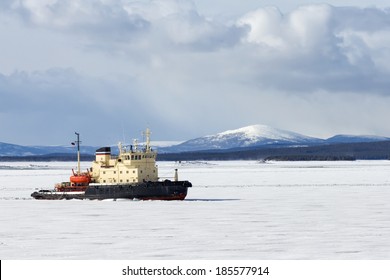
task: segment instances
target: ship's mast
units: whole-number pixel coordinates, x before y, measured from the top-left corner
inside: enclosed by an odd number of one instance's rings
[[[150,150],[150,137],[151,133],[149,128],[147,128],[145,132],[146,140],[146,151],[149,152]]]
[[[79,133],[75,132],[76,136],[77,134],[77,139],[75,143],[77,144],[77,152],[78,164],[77,175],[80,175],[81,171],[80,173],[80,137]]]

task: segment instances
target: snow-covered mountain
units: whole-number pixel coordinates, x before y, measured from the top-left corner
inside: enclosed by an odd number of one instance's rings
[[[264,125],[257,124],[240,128],[238,129],[225,131],[214,135],[209,135],[197,138],[166,148],[159,150],[162,152],[173,152],[196,151],[204,150],[227,149],[242,148],[280,146],[286,147],[289,146],[298,146],[321,145],[343,143],[377,142],[380,141],[389,141],[390,139],[387,137],[367,135],[337,135],[327,139],[323,139],[311,137],[285,130],[283,130]]]
[[[322,145],[342,143],[349,143],[389,141],[389,137],[375,136],[343,135],[339,135],[326,139],[315,138],[289,131],[274,128],[269,126],[257,124],[223,132],[194,139],[183,142],[152,142],[152,146],[157,149],[160,153],[170,153],[194,151],[234,149],[238,149],[256,147],[288,147],[299,146]],[[0,143],[0,156],[19,156],[38,155],[53,154],[76,153],[75,146],[23,146],[4,143]],[[94,154],[98,147],[86,146],[81,146],[81,153],[86,154]],[[117,151],[116,146],[112,146],[113,153]]]
[[[324,142],[324,140],[307,136],[290,131],[273,128],[269,126],[257,124],[233,130],[230,130],[213,135],[209,135],[187,141],[172,147],[164,151],[173,151],[177,152],[186,151],[224,149],[241,148],[268,145],[286,145],[290,146],[295,145],[304,145]]]

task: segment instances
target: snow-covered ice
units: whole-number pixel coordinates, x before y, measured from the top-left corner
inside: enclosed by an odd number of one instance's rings
[[[107,201],[38,201],[30,198],[30,194],[37,188],[50,188],[57,182],[67,180],[75,163],[51,162],[29,163],[0,163],[0,259],[276,259],[390,259],[390,161],[320,162],[282,162],[229,161],[225,162],[158,162],[160,177],[172,177],[174,168],[179,168],[179,179],[189,179],[193,184],[185,201],[131,201],[127,200]],[[89,167],[89,163],[82,163],[84,168]]]

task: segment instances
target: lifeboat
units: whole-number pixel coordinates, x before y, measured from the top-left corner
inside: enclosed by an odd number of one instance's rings
[[[76,175],[70,176],[70,182],[76,184],[89,184],[91,180],[91,177],[89,175],[81,174],[80,175]]]
[[[85,191],[91,181],[91,176],[87,173],[75,174],[73,171],[73,174],[70,178],[70,182],[66,182],[59,184],[58,183],[55,187],[56,191],[63,192],[70,192]]]
[[[70,181],[71,185],[88,185],[91,181],[91,175],[87,172],[76,174],[75,173],[73,169],[72,170],[73,175],[71,176],[70,177]]]

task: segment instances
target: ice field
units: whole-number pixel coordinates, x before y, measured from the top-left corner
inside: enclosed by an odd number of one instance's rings
[[[185,201],[134,201],[130,200],[86,201],[37,201],[30,198],[30,194],[37,188],[52,188],[56,182],[68,180],[75,163],[57,162],[0,162],[0,259],[207,259],[299,259],[303,260],[336,259],[390,259],[390,161],[318,162],[280,162],[228,161],[224,162],[158,162],[160,177],[173,177],[174,168],[179,168],[179,179],[192,181],[192,186]],[[83,169],[89,167],[90,162],[82,162]]]

